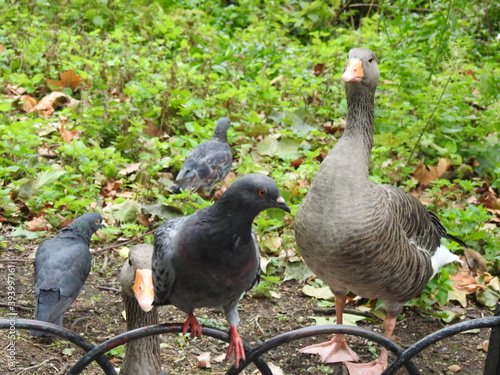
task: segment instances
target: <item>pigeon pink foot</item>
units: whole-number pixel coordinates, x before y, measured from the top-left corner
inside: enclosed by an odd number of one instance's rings
[[[236,326],[231,326],[229,330],[230,337],[230,341],[226,356],[226,360],[230,358],[231,355],[234,351],[235,363],[234,368],[238,368],[240,360],[244,360],[246,359],[244,346],[240,336],[237,330]]]
[[[349,346],[344,334],[335,334],[331,340],[326,342],[309,346],[304,348],[299,351],[302,353],[313,354],[317,354],[321,356],[323,363],[329,363],[358,361],[360,359],[357,355]]]
[[[202,335],[202,327],[197,320],[193,313],[189,313],[188,316],[187,320],[185,322],[182,327],[182,334],[186,334],[189,328],[191,331],[191,338],[197,337],[201,337]]]

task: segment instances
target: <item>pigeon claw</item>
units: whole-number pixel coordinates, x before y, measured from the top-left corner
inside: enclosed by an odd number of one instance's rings
[[[230,358],[231,355],[234,351],[235,363],[234,368],[237,369],[241,360],[245,360],[246,359],[244,346],[240,336],[237,330],[236,326],[231,326],[229,330],[230,337],[230,341],[226,356],[226,360]]]
[[[188,333],[187,332],[189,328],[191,332],[191,338],[197,337],[201,337],[202,335],[202,327],[197,320],[193,313],[189,313],[188,316],[187,320],[185,322],[182,327],[182,333],[184,334]]]

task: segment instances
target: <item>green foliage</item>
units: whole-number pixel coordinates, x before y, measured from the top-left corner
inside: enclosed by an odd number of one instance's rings
[[[211,137],[216,119],[230,115],[234,126],[228,131],[235,161],[233,171],[239,176],[249,173],[266,173],[276,180],[294,216],[324,155],[341,135],[347,105],[339,77],[349,48],[362,45],[377,51],[382,78],[377,92],[375,146],[372,153],[371,180],[413,190],[418,183],[410,177],[418,161],[434,166],[441,157],[452,161],[451,174],[433,182],[424,194],[447,228],[491,262],[493,272],[500,267],[498,229],[479,194],[482,187],[491,187],[496,195],[500,187],[500,155],[498,135],[500,112],[499,26],[492,21],[500,15],[500,6],[494,2],[457,0],[376,2],[369,7],[335,1],[268,1],[244,0],[233,2],[187,0],[41,1],[8,2],[0,0],[0,68],[2,72],[0,98],[0,216],[19,227],[16,234],[28,233],[22,225],[34,217],[45,217],[56,228],[64,217],[73,217],[97,208],[114,224],[103,230],[106,243],[121,237],[131,238],[146,231],[146,219],[161,222],[182,214],[190,214],[212,203],[188,192],[172,196],[169,191],[172,180],[192,148]],[[262,295],[269,295],[278,280],[308,277],[294,251],[293,222],[284,212],[270,210],[258,216],[255,224],[267,261],[264,281],[259,288]],[[78,86],[60,89],[79,102],[77,106],[56,105],[54,114],[47,118],[35,111],[26,114],[21,95],[29,95],[38,101],[53,90],[46,80],[57,80],[70,69],[82,79]],[[444,301],[455,266],[448,266],[430,283],[417,303],[427,306]],[[67,142],[60,136],[61,126],[80,134]],[[462,249],[450,241],[451,250],[460,253]]]

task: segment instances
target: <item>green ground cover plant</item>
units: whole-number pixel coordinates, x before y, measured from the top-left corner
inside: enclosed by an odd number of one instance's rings
[[[397,185],[413,193],[438,214],[451,233],[460,237],[487,261],[490,274],[499,276],[500,165],[500,68],[498,64],[500,4],[466,0],[369,2],[356,6],[344,1],[217,1],[67,0],[58,2],[39,0],[19,2],[0,0],[0,177],[0,222],[10,235],[36,237],[89,210],[101,211],[110,225],[101,241],[110,244],[138,237],[169,218],[208,206],[212,202],[189,192],[173,195],[168,190],[184,159],[196,145],[211,137],[216,119],[228,115],[234,123],[228,134],[234,157],[233,174],[266,173],[276,180],[292,210],[291,217],[279,212],[264,213],[255,221],[267,266],[260,294],[269,296],[277,280],[310,277],[295,249],[292,220],[324,155],[342,134],[346,103],[340,76],[348,50],[356,45],[371,48],[378,54],[382,76],[376,99],[376,131],[371,170],[373,181]],[[424,307],[447,303],[456,265],[449,265],[431,282],[417,302]],[[425,184],[413,174],[419,164],[432,171],[442,158],[450,165]],[[5,233],[0,240],[0,256],[7,256]],[[464,250],[450,242],[450,247],[460,255]]]

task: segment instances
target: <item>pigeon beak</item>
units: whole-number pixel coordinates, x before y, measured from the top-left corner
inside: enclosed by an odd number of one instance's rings
[[[279,196],[276,200],[277,204],[278,202],[277,208],[279,208],[289,213],[291,212],[290,208],[287,205],[283,197]]]
[[[139,305],[143,311],[148,312],[153,308],[152,304],[154,299],[154,289],[152,279],[152,270],[148,269],[137,269],[136,272],[134,284],[132,287],[136,298]]]
[[[358,59],[350,59],[347,63],[346,67],[343,74],[341,78],[345,82],[361,82],[362,78],[364,78],[362,63],[362,61]]]

